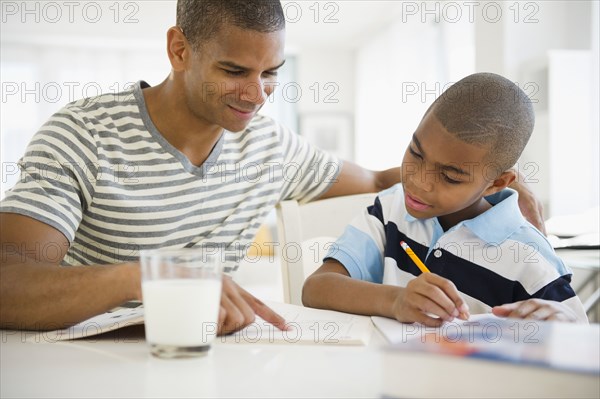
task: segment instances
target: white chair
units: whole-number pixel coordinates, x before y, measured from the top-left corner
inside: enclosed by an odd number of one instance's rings
[[[302,306],[301,296],[304,280],[322,264],[322,260],[328,248],[341,234],[348,223],[363,209],[373,204],[376,194],[370,193],[338,197],[315,201],[305,204],[299,204],[296,200],[283,201],[276,207],[277,217],[277,229],[279,245],[278,251],[280,255],[282,271],[284,302]]]

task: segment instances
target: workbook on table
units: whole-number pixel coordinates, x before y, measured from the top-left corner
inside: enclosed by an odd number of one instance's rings
[[[233,334],[217,338],[222,342],[241,344],[264,343],[291,344],[360,345],[367,345],[374,330],[370,317],[350,314],[327,310],[316,309],[295,305],[273,302],[265,302],[268,306],[284,318],[290,330],[282,331],[257,316],[255,321],[245,328]]]
[[[600,374],[600,325],[596,324],[589,325],[557,322],[549,322],[496,317],[491,314],[471,315],[468,321],[458,320],[447,322],[438,328],[426,327],[417,323],[408,324],[381,317],[372,317],[373,322],[391,344],[390,349],[401,351],[416,351],[526,364],[578,372]]]
[[[354,315],[331,311],[308,308],[295,305],[272,302],[266,304],[279,314],[286,320],[289,330],[282,331],[257,316],[255,321],[245,328],[233,334],[217,338],[217,341],[225,343],[273,343],[367,345],[374,328],[369,317]],[[117,308],[89,319],[65,329],[35,333],[28,337],[28,341],[41,342],[52,342],[90,337],[132,325],[143,324],[144,320],[144,312],[143,305],[139,302],[128,302]]]

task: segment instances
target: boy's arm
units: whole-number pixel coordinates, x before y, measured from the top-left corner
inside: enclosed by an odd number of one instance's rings
[[[550,300],[534,298],[509,304],[505,304],[500,306],[496,306],[492,308],[492,313],[497,316],[524,319],[570,322],[582,322],[587,323],[587,319],[585,320],[578,318],[576,313],[564,303]]]
[[[305,281],[302,296],[303,304],[310,307],[335,310],[349,313],[381,316],[396,319],[402,322],[417,322],[430,326],[439,326],[445,321],[451,321],[461,313],[468,314],[468,308],[458,293],[455,287],[450,281],[431,273],[423,274],[409,282],[406,288],[369,282],[351,278],[342,264],[335,260],[329,259]]]
[[[340,262],[329,258],[325,263],[310,276],[305,281],[302,292],[302,301],[305,306],[316,308],[336,310],[348,313],[393,317],[391,309],[396,298],[400,293],[400,287],[378,284],[351,278],[348,272]]]

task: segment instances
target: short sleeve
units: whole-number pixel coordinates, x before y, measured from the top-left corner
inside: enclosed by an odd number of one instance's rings
[[[337,179],[342,167],[342,162],[334,156],[316,147],[297,134],[282,126],[278,125],[278,132],[281,142],[284,162],[282,168],[284,185],[280,200],[294,199],[304,204],[323,195]]]
[[[377,283],[382,283],[383,279],[383,260],[385,237],[384,226],[381,220],[377,216],[381,211],[381,204],[377,198],[375,204],[365,209],[354,218],[350,225],[348,225],[343,233],[330,248],[325,257],[337,260],[344,266],[352,278]]]
[[[81,221],[84,210],[92,200],[97,169],[97,150],[91,133],[86,128],[85,120],[68,108],[63,108],[49,119],[34,136],[28,146],[24,155],[19,161],[20,179],[6,194],[0,205],[0,212],[21,214],[45,223],[57,229],[72,242]]]

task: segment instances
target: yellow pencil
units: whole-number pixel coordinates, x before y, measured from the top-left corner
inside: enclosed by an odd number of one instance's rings
[[[421,271],[423,273],[430,273],[429,269],[425,266],[425,265],[408,245],[406,242],[402,241],[401,240],[400,245]],[[467,313],[461,312],[458,317],[464,320],[468,320],[469,318],[469,314]]]
[[[424,273],[430,273],[429,269],[425,266],[425,265],[418,257],[408,245],[406,242],[402,241],[400,243],[401,246],[408,255],[413,261],[420,270]]]

